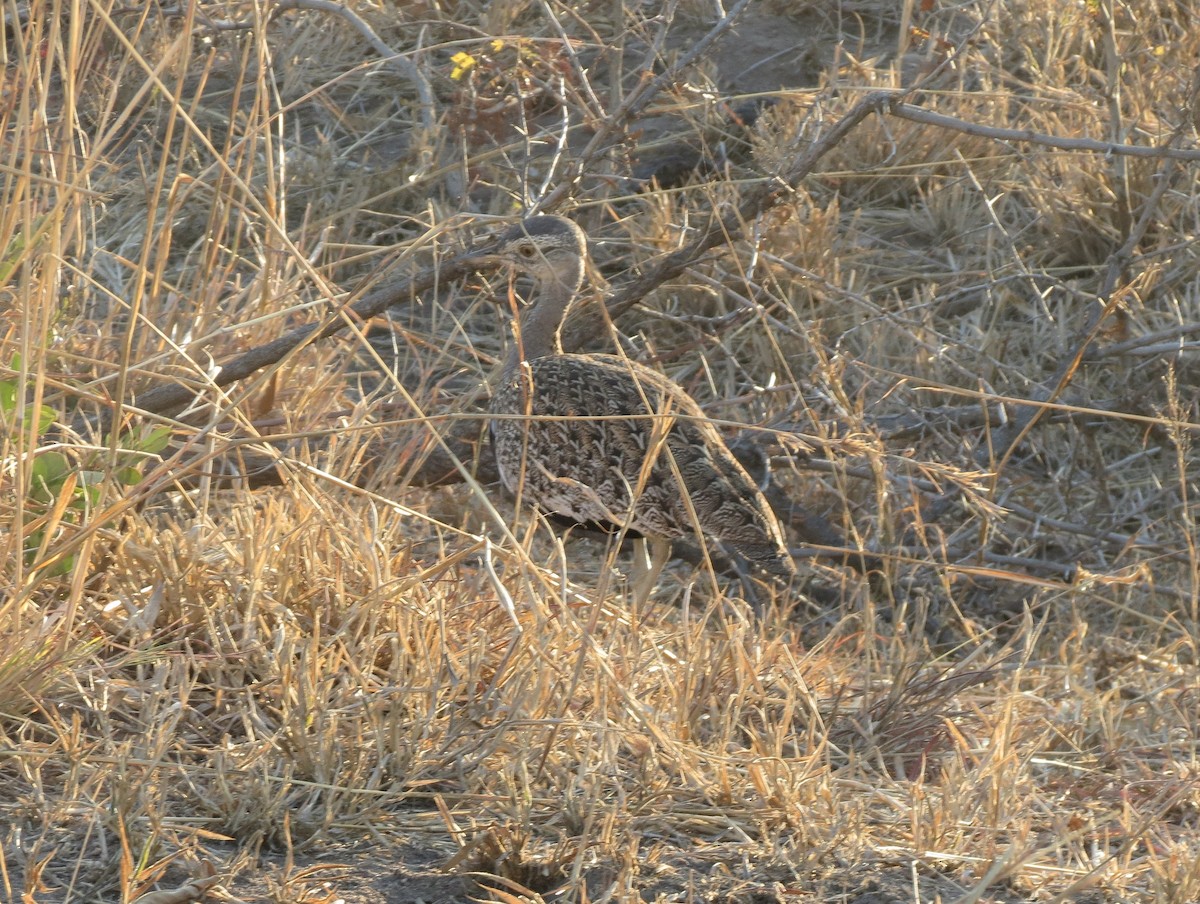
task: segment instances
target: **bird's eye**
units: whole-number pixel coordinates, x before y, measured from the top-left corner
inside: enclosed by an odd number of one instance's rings
[[[517,251],[520,256],[527,259],[533,258],[536,254],[536,250],[534,246],[530,244],[522,244],[517,247]]]

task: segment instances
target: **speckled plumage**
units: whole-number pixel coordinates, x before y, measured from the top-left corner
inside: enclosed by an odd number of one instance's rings
[[[761,493],[692,398],[681,387],[646,366],[612,355],[562,353],[556,336],[582,281],[586,249],[585,235],[573,222],[560,217],[540,216],[525,221],[502,236],[496,257],[536,278],[539,297],[519,318],[514,346],[490,405],[492,439],[503,484],[522,502],[576,521],[624,526],[645,536],[669,540],[701,533],[723,540],[760,568],[782,577],[795,573],[778,523]]]

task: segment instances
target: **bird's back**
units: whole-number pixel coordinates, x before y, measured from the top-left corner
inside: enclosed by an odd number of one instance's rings
[[[496,390],[491,404],[493,441],[500,473],[507,489],[542,510],[583,522],[609,523],[670,539],[702,532],[729,543],[745,557],[769,572],[785,576],[795,572],[778,524],[765,499],[693,399],[676,384],[649,368],[616,356],[559,354],[532,359],[513,371]]]

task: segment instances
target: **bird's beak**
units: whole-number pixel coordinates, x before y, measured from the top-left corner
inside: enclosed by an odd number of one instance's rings
[[[507,256],[500,254],[494,246],[482,246],[484,247],[470,249],[459,259],[467,268],[477,271],[484,271],[502,268],[509,268],[511,273],[511,261]],[[498,297],[489,297],[487,300],[499,305],[502,300]],[[513,295],[510,284],[509,296]]]
[[[496,252],[495,248],[487,247],[469,249],[461,258],[463,264],[480,269],[490,269],[500,266],[506,262],[504,257]]]

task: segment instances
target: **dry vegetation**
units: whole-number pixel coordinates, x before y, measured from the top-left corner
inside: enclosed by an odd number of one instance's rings
[[[1200,900],[1200,583],[1197,578],[1200,285],[1196,161],[1071,148],[1075,140],[1195,149],[1200,21],[1192,4],[1167,0],[813,4],[760,0],[710,49],[671,69],[716,23],[716,4],[446,0],[321,2],[118,4],[105,0],[6,0],[0,154],[0,899],[15,901],[580,901],[835,902]],[[778,189],[740,229],[614,319],[625,350],[672,375],[720,422],[770,428],[776,501],[796,500],[876,557],[866,577],[790,536],[803,565],[800,586],[748,607],[744,585],[705,564],[672,563],[649,606],[631,606],[626,553],[515,514],[492,478],[477,416],[506,337],[497,274],[452,279],[444,261],[497,222],[543,200],[590,230],[598,269],[618,293],[770,183]],[[903,101],[972,124],[1032,131],[1034,140],[1005,140],[881,111],[859,121],[793,186],[777,180],[870,90],[918,86]],[[312,322],[344,327],[223,386],[218,366]],[[186,384],[198,397],[187,411],[137,411],[148,388]],[[345,305],[372,296],[394,301],[389,320],[347,317]],[[440,272],[419,294],[398,279]],[[93,429],[105,412],[122,430]]]

